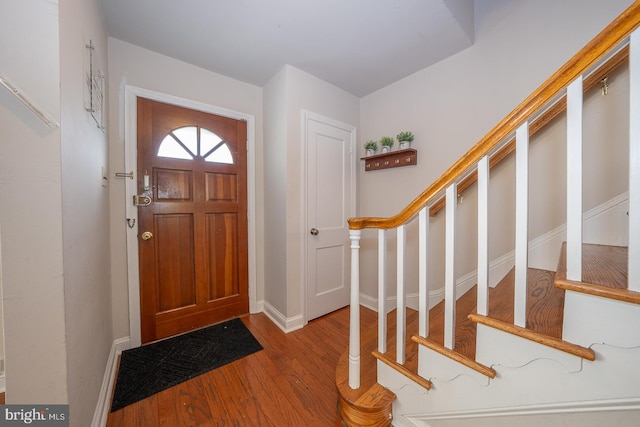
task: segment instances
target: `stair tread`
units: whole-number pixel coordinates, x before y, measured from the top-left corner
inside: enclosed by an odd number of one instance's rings
[[[411,336],[418,334],[418,325],[419,315],[417,311],[407,308],[406,311],[406,326],[405,361],[403,365],[405,368],[417,375],[418,369],[417,344],[411,340]],[[397,310],[392,310],[387,316],[387,350],[383,355],[389,360],[396,360],[396,340]]]
[[[640,304],[640,292],[628,291],[628,248],[618,246],[583,244],[582,281],[572,281],[566,279],[566,242],[562,247],[555,284],[558,288],[636,304]]]
[[[593,244],[582,244],[582,251],[583,256],[582,269],[582,283],[595,285],[611,289],[626,290],[628,283],[627,275],[628,267],[628,248],[625,247]],[[558,265],[558,268],[555,280],[558,281],[566,280],[566,242],[563,243]]]
[[[476,313],[477,301],[477,286],[474,286],[456,301],[456,331],[454,350],[439,351],[436,347],[440,347],[444,350],[444,301],[440,302],[430,310],[429,338],[421,337],[416,341],[427,340],[435,345],[430,348],[490,377],[496,374],[491,372],[490,368],[478,364],[475,359],[477,323],[469,316]],[[527,329],[538,335],[549,337],[553,340],[561,340],[564,299],[564,292],[554,286],[554,272],[529,267],[527,274]],[[489,290],[489,317],[506,324],[512,324],[514,313],[513,306],[515,279],[515,269],[512,269],[501,281],[497,286]]]
[[[357,398],[356,404],[362,407],[374,407],[391,404],[396,398],[395,394],[389,390],[378,383],[374,383],[368,390],[366,394],[365,392],[358,400]]]
[[[554,272],[540,269],[529,268],[527,274],[527,306],[526,310],[527,320],[526,329],[561,340],[564,303],[564,292],[554,286]],[[495,288],[490,289],[489,296],[489,310],[488,317],[507,323],[514,323],[514,303],[515,269],[514,267]]]
[[[468,319],[468,314],[472,313],[476,309],[477,299],[477,286],[475,286],[457,299],[456,304],[456,325],[454,351],[471,360],[475,360],[476,342],[476,333],[477,327],[475,323]],[[429,313],[429,340],[439,345],[444,346],[444,300],[433,307]]]

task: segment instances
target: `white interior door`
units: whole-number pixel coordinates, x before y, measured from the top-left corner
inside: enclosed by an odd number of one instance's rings
[[[307,284],[307,320],[312,320],[349,304],[350,274],[349,270],[350,260],[348,218],[355,216],[355,143],[356,139],[355,127],[307,113],[305,118],[307,163],[306,168],[307,254],[306,258]]]

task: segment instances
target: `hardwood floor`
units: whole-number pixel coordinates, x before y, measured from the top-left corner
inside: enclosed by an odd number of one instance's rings
[[[342,426],[337,409],[338,396],[335,383],[336,366],[339,358],[348,346],[349,310],[345,308],[310,322],[301,330],[285,334],[263,314],[250,315],[241,319],[263,346],[264,350],[195,378],[110,414],[107,423],[107,427],[134,426],[275,426],[279,427],[296,426]],[[362,306],[360,314],[364,321],[376,315]]]

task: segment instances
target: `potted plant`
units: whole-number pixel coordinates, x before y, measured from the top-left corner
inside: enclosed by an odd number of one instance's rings
[[[394,140],[392,137],[384,136],[380,139],[380,143],[382,147],[382,153],[384,153],[389,152],[394,144]]]
[[[365,142],[364,147],[366,151],[366,156],[369,156],[374,155],[377,149],[377,141],[371,140]]]
[[[411,143],[414,139],[414,135],[410,132],[408,131],[404,131],[406,132],[400,132],[397,136],[397,140],[399,141],[400,145],[400,149],[404,149],[409,148]]]

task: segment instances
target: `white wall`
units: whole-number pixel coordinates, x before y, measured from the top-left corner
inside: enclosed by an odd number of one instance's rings
[[[263,271],[263,234],[262,143],[262,89],[194,66],[121,41],[113,38],[109,38],[109,129],[109,169],[110,183],[111,251],[111,273],[114,337],[125,337],[129,335],[128,299],[126,252],[125,187],[125,180],[114,178],[115,172],[124,172],[124,88],[126,84],[252,115],[256,118],[256,184],[257,268],[257,300],[263,299],[262,279]]]
[[[287,279],[286,244],[286,218],[287,152],[287,69],[284,68],[265,85],[263,96],[265,150],[264,151],[264,185],[265,197],[264,201],[265,219],[265,242],[268,242],[269,250],[265,251],[265,282],[264,299],[267,304],[267,312],[274,310],[280,313],[287,313]]]
[[[113,338],[111,316],[109,229],[109,187],[103,187],[102,170],[108,170],[107,137],[87,111],[89,91],[85,84],[89,67],[88,51],[85,46],[91,41],[95,48],[93,56],[95,71],[103,74],[107,73],[107,37],[97,0],[60,0],[60,62],[62,165],[62,191],[64,282],[69,403],[70,407],[70,425],[75,426],[87,426],[91,424]]]
[[[359,99],[344,91],[294,67],[287,65],[267,85],[265,91],[265,108],[274,107],[279,111],[269,117],[269,121],[265,123],[265,128],[270,130],[267,135],[274,140],[265,139],[265,147],[282,147],[282,137],[286,142],[286,151],[276,154],[271,154],[265,166],[266,176],[274,178],[274,187],[282,184],[285,179],[285,207],[271,205],[272,210],[266,215],[273,222],[265,223],[265,227],[285,234],[285,240],[278,239],[277,243],[286,247],[273,247],[278,254],[286,253],[284,259],[273,259],[272,262],[286,262],[286,307],[281,307],[282,272],[279,268],[271,277],[266,277],[265,286],[265,295],[274,295],[274,303],[278,303],[277,310],[288,319],[303,317],[305,280],[303,265],[305,249],[304,210],[303,165],[302,110],[307,110],[344,123],[359,127]],[[286,164],[286,177],[277,168]]]
[[[399,131],[410,130],[417,136],[413,146],[418,150],[418,166],[371,172],[359,171],[359,207],[361,216],[387,216],[395,214],[436,179],[457,159],[538,86],[632,2],[628,0],[620,0],[608,2],[573,0],[559,2],[550,0],[536,1],[476,0],[475,44],[458,54],[363,98],[361,105],[361,140],[378,139],[384,135],[395,136]],[[513,201],[514,166],[508,162],[492,171],[491,195],[492,199],[491,258],[496,258],[513,248],[513,215],[506,215]],[[471,188],[459,208],[460,229],[457,250],[461,260],[457,273],[461,275],[475,269],[475,248],[464,239],[467,234],[475,235],[475,193]],[[437,251],[443,248],[443,215],[430,219],[433,231],[430,237],[430,285],[435,289],[443,284],[443,260]],[[560,208],[547,208],[539,215],[531,215],[530,234],[532,238],[560,224],[564,214]],[[603,202],[604,195],[615,196],[625,175],[624,167],[620,167],[615,178],[597,192],[598,197],[585,196],[585,210]],[[363,263],[375,263],[375,234],[369,231],[364,233],[362,243]],[[360,274],[365,294],[375,297],[375,271],[363,268]],[[543,171],[555,171],[561,155],[548,164],[540,163],[534,167],[543,172],[542,178],[550,181]],[[600,127],[598,131],[599,142],[604,138],[624,137],[617,128],[609,134],[607,128]],[[532,141],[532,159],[550,148]],[[561,124],[556,123],[554,130],[545,132],[551,141],[559,133]],[[553,199],[564,200],[563,184],[551,188],[558,188]],[[414,245],[416,226],[409,227],[409,244]],[[415,267],[410,271],[408,283],[415,283],[417,275]],[[594,105],[593,116],[602,116],[602,105]],[[493,199],[498,192],[509,196],[501,202]],[[609,156],[614,164],[622,157],[617,153]],[[622,103],[621,98],[614,98],[615,110]],[[395,251],[394,242],[392,238],[388,250]],[[393,277],[395,267],[391,265],[389,275]]]
[[[2,256],[2,274],[6,371],[6,403],[68,403],[66,358],[63,265],[63,227],[61,160],[61,129],[49,129],[5,90],[0,88],[0,217]],[[0,12],[0,39],[4,47],[0,50],[0,73],[11,80],[57,121],[60,117],[60,80],[58,2],[50,0],[4,0]]]

